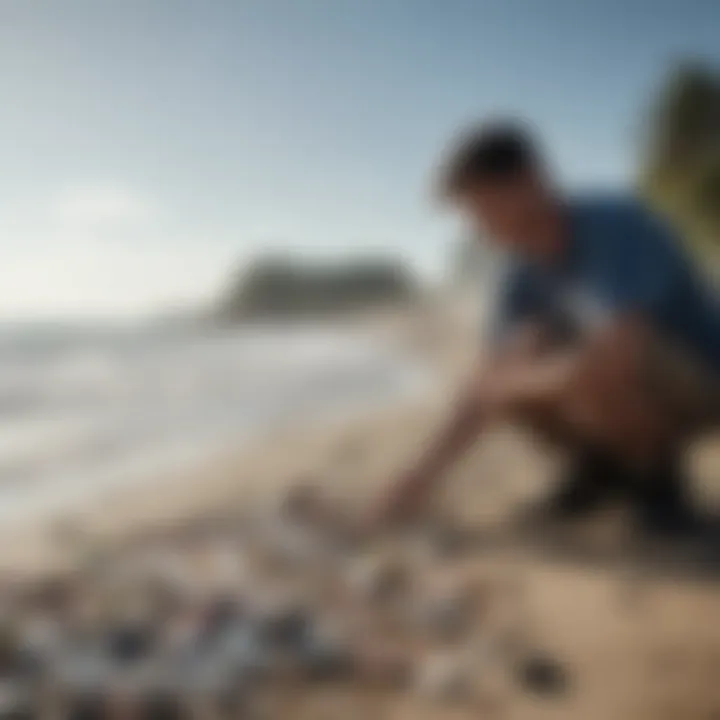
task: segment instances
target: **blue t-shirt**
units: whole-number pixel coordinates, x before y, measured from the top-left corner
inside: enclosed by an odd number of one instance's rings
[[[575,338],[591,331],[618,315],[640,313],[658,333],[680,344],[716,371],[720,373],[720,301],[717,290],[704,281],[683,251],[681,244],[663,222],[637,202],[630,199],[594,198],[569,203],[569,241],[562,258],[551,266],[514,259],[502,287],[495,330],[502,333],[518,321],[536,319],[546,323],[560,335]]]

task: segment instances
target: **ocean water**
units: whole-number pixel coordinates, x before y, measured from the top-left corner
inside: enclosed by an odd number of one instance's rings
[[[381,341],[373,333],[335,325],[307,325],[288,327],[256,327],[230,331],[163,331],[144,329],[107,330],[17,329],[0,331],[0,523],[23,521],[28,515],[71,509],[112,487],[143,482],[221,450],[248,442],[253,436],[275,426],[300,426],[391,402],[427,387],[427,373],[418,360]]]

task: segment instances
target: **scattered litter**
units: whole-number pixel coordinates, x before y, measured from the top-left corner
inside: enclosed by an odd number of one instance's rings
[[[518,679],[523,688],[532,693],[545,696],[553,696],[565,693],[568,686],[568,679],[564,668],[557,660],[545,655],[532,655],[520,661],[516,669]]]
[[[59,717],[91,720],[110,716],[168,718],[206,716],[228,718],[258,704],[258,698],[269,689],[316,683],[341,683],[399,693],[412,692],[441,703],[464,703],[476,693],[478,677],[494,663],[508,662],[497,653],[470,652],[477,624],[487,623],[487,606],[494,596],[487,581],[443,584],[427,581],[438,568],[450,567],[461,537],[443,524],[423,531],[433,550],[418,558],[416,540],[403,533],[364,547],[338,542],[337,526],[327,524],[314,488],[306,486],[288,493],[280,504],[238,524],[237,532],[227,521],[214,527],[203,525],[137,543],[101,566],[88,566],[69,578],[38,584],[23,593],[0,590],[0,680],[0,717],[43,717],[38,704],[51,695]],[[561,693],[567,681],[561,668],[546,658],[534,657],[524,661],[517,674],[525,687],[541,694]]]

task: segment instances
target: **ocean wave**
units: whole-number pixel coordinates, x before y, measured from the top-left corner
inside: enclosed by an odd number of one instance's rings
[[[94,343],[87,334],[75,343],[55,341],[44,346],[44,351],[19,360],[21,353],[8,342],[0,344],[0,516],[16,516],[20,508],[47,507],[50,498],[79,502],[107,485],[127,483],[182,461],[192,447],[195,453],[235,441],[276,424],[304,423],[323,414],[385,401],[424,384],[424,371],[415,359],[379,342],[372,333],[338,327],[257,328],[227,332],[124,336],[114,342],[104,333]]]

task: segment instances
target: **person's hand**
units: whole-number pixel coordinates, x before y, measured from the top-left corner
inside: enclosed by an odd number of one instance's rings
[[[401,475],[394,479],[379,500],[373,504],[365,519],[365,526],[368,533],[381,533],[391,528],[403,525],[415,519],[421,508],[426,481],[426,477],[422,470],[414,469]]]

